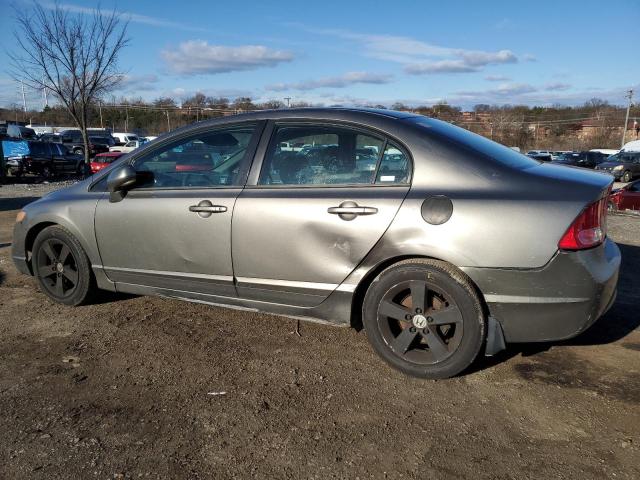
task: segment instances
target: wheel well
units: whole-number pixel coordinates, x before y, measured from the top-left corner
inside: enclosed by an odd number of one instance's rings
[[[434,257],[415,255],[405,255],[390,258],[381,263],[367,273],[359,283],[353,295],[351,309],[351,327],[359,331],[363,329],[362,318],[362,307],[367,290],[375,278],[383,271],[393,265],[402,261],[413,259],[427,259],[443,261]],[[469,280],[470,284],[474,287],[484,313],[486,318],[489,314],[488,307],[484,299],[484,296],[476,284],[464,272],[460,271]],[[445,261],[448,264],[457,270],[459,270],[456,266]]]
[[[46,228],[53,225],[57,224],[53,222],[43,222],[35,225],[28,231],[25,240],[25,255],[27,258],[27,263],[32,275],[33,275],[33,269],[31,261],[31,254],[34,242],[39,233]]]

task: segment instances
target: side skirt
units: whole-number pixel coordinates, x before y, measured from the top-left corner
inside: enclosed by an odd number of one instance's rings
[[[350,318],[351,298],[352,294],[345,292],[336,291],[317,307],[309,308],[230,297],[220,296],[176,290],[145,286],[134,284],[117,282],[115,285],[118,292],[140,295],[148,295],[169,298],[215,306],[240,310],[268,313],[311,322],[339,326],[350,326]]]

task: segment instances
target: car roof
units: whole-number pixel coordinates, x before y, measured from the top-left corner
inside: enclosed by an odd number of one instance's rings
[[[294,119],[310,118],[311,119],[344,120],[365,121],[367,118],[372,119],[401,119],[420,116],[411,112],[405,112],[381,109],[336,107],[318,108],[317,107],[309,108],[289,108],[269,110],[263,110],[240,113],[202,121],[182,128],[188,128],[199,125],[223,123],[232,123],[238,121],[263,120]]]

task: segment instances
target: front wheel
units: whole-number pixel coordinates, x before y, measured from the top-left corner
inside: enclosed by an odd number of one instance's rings
[[[79,305],[86,302],[94,291],[93,280],[89,260],[81,245],[73,235],[65,229],[59,226],[49,226],[39,233],[34,243],[32,259],[34,273],[42,291],[56,302],[68,305]]]
[[[445,262],[425,259],[417,259],[400,262],[383,271],[373,282],[367,291],[363,308],[363,322],[368,338],[374,349],[387,363],[406,374],[417,377],[434,379],[447,378],[457,375],[471,365],[480,351],[486,335],[484,314],[476,292],[468,277]]]

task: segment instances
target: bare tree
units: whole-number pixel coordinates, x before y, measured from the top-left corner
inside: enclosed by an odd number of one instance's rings
[[[12,75],[17,79],[22,80],[32,88],[51,92],[67,110],[83,136],[85,162],[89,163],[89,141],[87,131],[91,104],[114,88],[122,80],[122,74],[118,69],[118,54],[129,43],[126,36],[127,22],[121,23],[119,15],[115,11],[105,12],[98,7],[90,14],[73,14],[57,2],[51,9],[46,9],[40,4],[34,2],[32,9],[15,9],[18,29],[14,34],[19,47],[10,56],[12,63]]]

